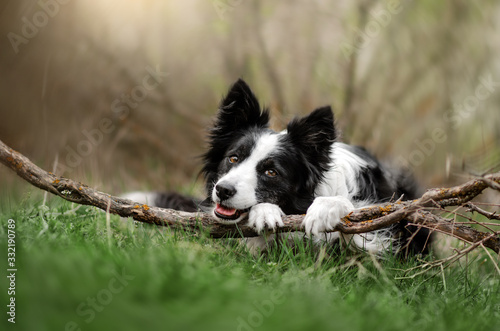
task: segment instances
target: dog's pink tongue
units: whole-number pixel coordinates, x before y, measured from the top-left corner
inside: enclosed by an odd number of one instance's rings
[[[222,215],[227,216],[229,217],[234,215],[236,213],[236,209],[232,208],[228,208],[221,205],[220,204],[216,204],[216,212]]]

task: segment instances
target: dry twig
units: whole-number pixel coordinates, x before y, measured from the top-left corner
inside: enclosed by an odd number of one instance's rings
[[[22,178],[33,185],[69,201],[84,205],[91,205],[114,214],[124,217],[132,217],[137,221],[191,231],[206,230],[213,238],[228,237],[251,237],[259,235],[252,228],[245,225],[225,225],[216,222],[207,214],[201,212],[190,213],[142,205],[129,200],[117,197],[98,191],[83,184],[45,171],[34,164],[27,158],[0,141],[0,162],[15,172]],[[500,239],[497,233],[486,233],[461,224],[456,224],[449,220],[431,213],[425,210],[452,206],[461,206],[469,202],[488,187],[495,189],[500,186],[500,172],[469,181],[461,185],[449,188],[428,190],[421,198],[410,201],[400,201],[359,209],[346,216],[343,220],[333,231],[340,231],[347,234],[362,233],[380,229],[405,219],[413,223],[451,235],[475,246],[483,245],[500,254]],[[301,224],[304,215],[289,215],[284,217],[284,227],[279,231],[303,231]]]

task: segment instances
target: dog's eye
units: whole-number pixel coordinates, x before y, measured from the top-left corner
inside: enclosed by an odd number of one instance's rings
[[[228,158],[229,163],[233,163],[231,164],[237,163],[239,162],[239,158],[235,155],[233,155],[229,157]]]
[[[265,171],[265,175],[267,175],[269,177],[276,177],[278,174],[276,170],[272,169],[269,169]]]

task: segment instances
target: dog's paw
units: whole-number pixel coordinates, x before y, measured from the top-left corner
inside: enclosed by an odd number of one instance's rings
[[[338,196],[333,197],[320,197],[316,198],[308,209],[302,224],[304,227],[307,235],[312,234],[316,236],[327,230],[333,230],[338,223],[340,223],[341,219],[352,211],[354,207],[351,201],[344,197]]]
[[[284,214],[278,205],[267,203],[261,203],[254,206],[250,209],[248,220],[248,225],[254,228],[257,232],[261,232],[265,228],[274,230],[277,226],[281,227],[285,225],[282,220],[282,217]]]

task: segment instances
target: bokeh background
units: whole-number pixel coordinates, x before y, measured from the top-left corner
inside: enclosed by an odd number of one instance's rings
[[[200,195],[201,180],[196,176],[201,167],[198,157],[204,150],[204,138],[221,98],[232,82],[241,76],[251,85],[263,105],[270,107],[273,117],[273,127],[280,129],[292,118],[327,104],[332,105],[344,141],[365,146],[376,155],[411,168],[424,186],[440,186],[463,180],[462,176],[500,170],[500,2],[494,0],[334,1],[191,0],[181,1],[147,0],[40,0],[3,1],[0,8],[0,139],[29,157],[42,167],[112,193],[138,189],[175,190]],[[0,196],[20,197],[31,188],[4,167],[0,167]]]

